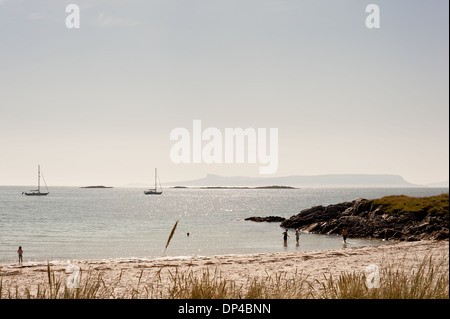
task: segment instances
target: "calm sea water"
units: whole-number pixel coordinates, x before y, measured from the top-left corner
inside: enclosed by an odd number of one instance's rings
[[[287,189],[165,189],[161,196],[146,196],[141,188],[86,189],[71,187],[51,188],[49,197],[28,197],[20,194],[33,187],[12,187],[2,186],[0,190],[0,264],[17,263],[17,251],[19,244],[24,249],[24,263],[60,260],[127,258],[153,258],[165,256],[200,256],[330,249],[343,248],[342,237],[333,235],[302,234],[300,244],[296,245],[293,231],[285,247],[282,238],[282,230],[277,223],[257,223],[243,220],[251,216],[267,216],[274,215],[288,218],[303,209],[318,205],[327,205],[361,198],[375,198],[387,195],[402,194],[413,196],[429,196],[448,192],[448,188],[317,188]],[[347,247],[384,244],[381,240],[350,239]],[[165,246],[172,228],[177,220],[179,221],[174,235],[166,251]]]

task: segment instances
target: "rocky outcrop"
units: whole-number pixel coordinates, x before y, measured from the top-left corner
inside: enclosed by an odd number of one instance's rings
[[[331,234],[341,234],[343,228],[347,228],[349,233],[349,237],[357,237],[401,240],[406,241],[412,241],[424,239],[449,239],[449,218],[447,207],[447,214],[435,214],[432,209],[412,212],[403,211],[393,213],[391,212],[386,212],[384,205],[374,205],[372,200],[358,199],[353,201],[327,206],[317,206],[303,210],[297,215],[283,221],[280,226],[286,228],[298,228],[312,233]]]
[[[285,218],[277,216],[269,216],[267,217],[253,217],[245,218],[246,221],[263,222],[281,222],[285,221]]]

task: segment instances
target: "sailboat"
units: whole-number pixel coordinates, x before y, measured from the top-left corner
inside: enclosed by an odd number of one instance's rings
[[[162,189],[161,184],[159,189],[158,191],[157,184],[158,179],[157,174],[157,170],[155,167],[155,185],[154,189],[149,189],[145,191],[144,190],[144,194],[149,195],[158,195],[162,194]]]
[[[48,188],[45,182],[44,176],[43,178],[45,186],[46,186],[47,192],[41,192],[40,189],[40,180],[41,176],[40,167],[38,164],[38,189],[36,190],[31,190],[28,192],[22,192],[23,195],[32,196],[45,196],[49,194]]]

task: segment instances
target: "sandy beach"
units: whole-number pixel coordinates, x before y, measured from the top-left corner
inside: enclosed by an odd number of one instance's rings
[[[449,241],[418,241],[389,243],[379,246],[353,248],[349,247],[335,250],[239,255],[230,255],[207,257],[177,258],[171,257],[152,259],[124,259],[72,261],[73,265],[80,267],[82,280],[89,274],[95,274],[90,278],[96,278],[101,275],[103,286],[114,287],[110,298],[119,298],[125,296],[130,296],[129,292],[139,288],[154,286],[157,281],[161,291],[165,291],[168,287],[163,287],[176,272],[183,273],[191,272],[200,275],[205,272],[214,273],[239,285],[245,285],[252,278],[261,279],[278,276],[289,279],[293,276],[301,276],[306,282],[320,290],[320,282],[326,277],[332,276],[337,278],[342,273],[363,273],[368,265],[375,264],[382,268],[388,265],[396,265],[412,271],[427,257],[431,255],[438,262],[444,259],[445,269],[448,273]],[[1,266],[2,286],[1,292],[4,296],[9,291],[28,291],[33,295],[37,289],[48,286],[47,263],[36,264],[26,262],[22,265],[5,265]],[[58,263],[50,261],[51,271],[64,283],[69,275],[67,271],[69,264],[65,262]],[[145,296],[137,294],[132,296],[140,298],[149,298],[148,292]],[[164,298],[168,296],[163,294],[155,297]]]

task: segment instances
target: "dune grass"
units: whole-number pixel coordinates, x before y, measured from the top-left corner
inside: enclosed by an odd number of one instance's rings
[[[178,220],[177,220],[172,229],[170,234],[169,235],[168,239],[166,244],[164,254],[166,250],[167,249],[174,234],[178,224]]]
[[[343,273],[336,277],[324,275],[323,279],[311,281],[300,272],[296,271],[292,274],[280,273],[258,277],[248,276],[246,283],[238,284],[233,280],[224,277],[217,269],[213,270],[208,269],[196,272],[191,269],[181,271],[177,268],[171,270],[163,269],[168,272],[162,277],[162,267],[154,278],[145,278],[143,269],[140,274],[138,283],[125,289],[116,289],[122,282],[122,272],[116,279],[105,282],[102,272],[89,270],[81,272],[79,288],[66,288],[64,276],[57,276],[48,263],[46,276],[47,282],[42,284],[38,284],[36,288],[28,287],[10,287],[6,288],[3,284],[3,278],[0,271],[0,298],[11,299],[313,299],[449,299],[449,285],[448,256],[434,256],[430,255],[419,261],[412,267],[399,263],[392,263],[379,269],[379,288],[367,288],[365,272]]]
[[[336,279],[330,276],[325,278],[320,284],[323,288],[316,297],[327,299],[449,299],[449,284],[448,259],[430,256],[423,259],[415,268],[409,269],[401,265],[392,264],[380,269],[379,288],[367,288],[365,273],[345,273],[341,275]]]

